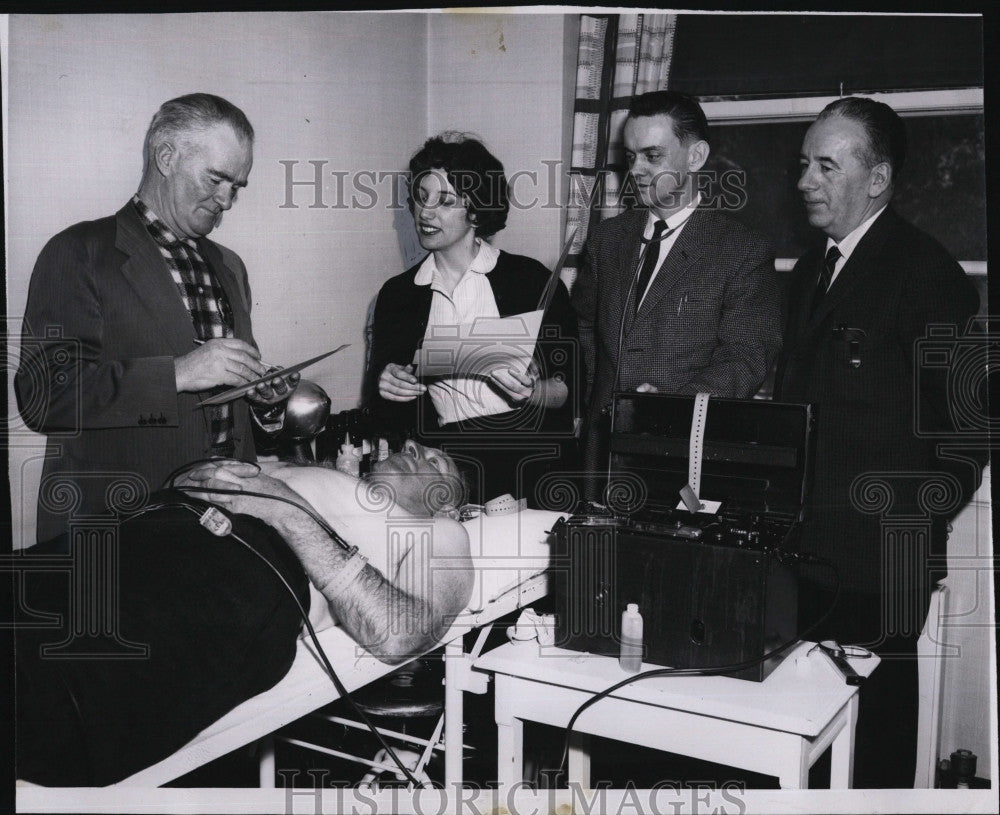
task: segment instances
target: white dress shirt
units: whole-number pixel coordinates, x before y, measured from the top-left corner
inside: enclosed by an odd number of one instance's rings
[[[422,263],[414,278],[415,285],[429,285],[433,291],[425,338],[433,336],[435,331],[463,324],[471,324],[478,318],[500,317],[492,288],[485,275],[495,269],[500,252],[486,241],[480,241],[478,250],[470,265],[449,296],[445,290],[432,253]],[[430,383],[428,389],[441,425],[467,419],[510,411],[512,406],[484,380],[476,378],[447,378]]]
[[[702,200],[699,192],[690,205],[675,213],[665,220],[668,229],[674,230],[669,236],[660,241],[660,246],[657,264],[650,279],[645,292],[637,293],[639,306],[641,305],[646,293],[650,290],[664,262],[686,223]],[[662,220],[650,209],[643,235],[644,239],[648,240],[652,238],[656,221]],[[649,244],[651,249],[653,244]]]
[[[828,253],[831,246],[837,246],[842,256],[837,260],[830,282],[830,287],[835,280],[862,238],[885,209],[886,204],[880,209],[843,238],[839,243],[828,236],[826,247]]]

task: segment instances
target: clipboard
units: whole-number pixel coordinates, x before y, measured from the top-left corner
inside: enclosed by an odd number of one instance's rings
[[[573,242],[577,231],[577,227],[573,227],[569,234],[564,246],[563,251],[552,270],[549,278],[541,295],[536,309],[545,312],[550,304],[556,290],[558,282],[560,278],[560,273],[570,253]]]
[[[574,226],[566,240],[561,254],[551,272],[534,311],[503,317],[480,317],[470,323],[453,326],[439,326],[433,329],[430,337],[425,337],[416,351],[412,361],[417,377],[423,381],[429,381],[454,377],[488,379],[492,371],[501,368],[520,367],[526,369],[532,359],[545,312],[550,304],[557,288],[561,271],[570,252],[577,230]]]
[[[544,314],[540,310],[502,318],[478,317],[473,323],[437,327],[430,337],[425,337],[412,360],[417,377],[424,381],[454,377],[487,379],[492,371],[499,368],[520,367],[526,369],[532,358]]]
[[[348,347],[351,344],[343,344],[335,349],[291,366],[272,371],[262,377],[205,399],[198,403],[196,407],[222,404],[234,400],[247,394],[259,384],[271,381],[276,378],[296,373]]]

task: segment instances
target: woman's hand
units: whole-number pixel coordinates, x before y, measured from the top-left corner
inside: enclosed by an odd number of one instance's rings
[[[414,374],[414,365],[401,366],[395,363],[389,363],[379,377],[379,395],[386,400],[401,402],[411,401],[426,392],[426,386],[420,383]]]
[[[530,399],[534,392],[538,383],[539,371],[537,365],[532,361],[525,372],[521,372],[514,368],[499,368],[490,373],[491,380],[498,386],[509,401],[515,404],[520,404]]]
[[[561,377],[540,378],[540,371],[533,360],[524,373],[512,368],[494,370],[489,376],[513,405],[532,404],[539,405],[545,408],[558,408],[565,404],[568,394],[568,388]]]

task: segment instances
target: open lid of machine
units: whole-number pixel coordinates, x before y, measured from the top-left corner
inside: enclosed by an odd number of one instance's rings
[[[752,400],[709,398],[703,436],[700,499],[723,501],[731,508],[782,515],[801,520],[802,507],[811,481],[814,443],[813,412],[811,405]],[[613,481],[614,472],[632,473],[644,481],[648,496],[643,508],[658,510],[672,509],[679,504],[681,489],[688,483],[690,438],[696,397],[653,393],[622,392],[614,395],[610,444],[610,467]]]

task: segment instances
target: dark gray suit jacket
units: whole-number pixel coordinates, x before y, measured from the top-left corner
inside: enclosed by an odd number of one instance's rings
[[[29,428],[49,435],[38,503],[38,541],[46,540],[64,530],[70,515],[104,515],[110,502],[123,509],[141,502],[174,468],[207,455],[211,447],[209,411],[194,406],[206,393],[176,393],[174,358],[194,350],[195,329],[166,264],[130,202],[113,217],[76,224],[53,237],[41,251],[31,278],[23,330],[21,358],[15,385],[21,417]],[[251,302],[245,266],[235,253],[205,238],[198,240],[199,251],[216,274],[232,306],[236,337],[253,343],[249,311]],[[252,460],[255,453],[246,402],[239,399],[234,405],[236,456]]]
[[[683,394],[706,392],[722,397],[749,398],[760,388],[781,345],[781,296],[774,269],[774,257],[766,238],[721,213],[701,207],[691,215],[668,255],[634,318],[625,312],[626,301],[635,276],[647,210],[630,211],[603,222],[588,236],[586,256],[572,292],[588,373],[589,390],[587,466],[605,468],[594,437],[600,415],[608,408],[614,390],[630,390],[647,381],[663,392]]]
[[[824,243],[807,252],[797,263],[790,282],[787,328],[776,379],[776,399],[814,404],[817,417],[815,474],[801,548],[837,564],[843,589],[871,593],[918,590],[917,631],[925,616],[928,583],[943,572],[946,541],[945,520],[954,515],[978,485],[984,452],[973,443],[963,450],[939,457],[938,445],[950,437],[962,441],[955,422],[962,414],[962,387],[951,379],[971,341],[961,339],[967,322],[979,306],[977,292],[959,265],[935,239],[899,217],[890,206],[876,219],[838,274],[814,315],[810,308],[825,250]],[[827,570],[804,570],[815,581],[832,585],[833,579]],[[946,332],[940,341],[928,336],[928,327],[937,324]],[[931,348],[930,364],[925,362],[920,348]],[[887,564],[899,571],[886,573]]]

